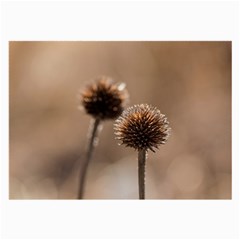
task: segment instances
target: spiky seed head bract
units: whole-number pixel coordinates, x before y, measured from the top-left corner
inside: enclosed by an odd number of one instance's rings
[[[138,150],[146,149],[145,150],[151,149],[154,153],[154,148],[158,148],[160,145],[165,143],[168,139],[170,130],[168,121],[164,114],[163,114],[156,108],[146,104],[141,104],[139,105],[135,105],[126,109],[121,115],[115,122],[114,130],[115,130],[116,139],[122,141],[120,143]]]
[[[125,101],[128,97],[128,94],[125,88],[125,84],[123,83],[119,84],[113,83],[112,79],[106,76],[102,76],[97,78],[93,83],[88,85],[81,95],[81,102],[87,114],[91,114],[94,118],[98,118],[102,120],[110,119],[114,119],[118,117],[122,112],[124,107]]]

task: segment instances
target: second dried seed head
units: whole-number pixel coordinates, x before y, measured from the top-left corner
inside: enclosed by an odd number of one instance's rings
[[[117,139],[121,141],[121,144],[131,147],[135,149],[140,150],[144,149],[146,150],[151,149],[154,153],[154,148],[158,148],[160,145],[165,143],[169,136],[170,129],[169,124],[166,117],[156,108],[146,104],[141,104],[139,105],[135,105],[125,110],[120,117],[116,120],[115,127],[115,134]]]
[[[110,119],[114,119],[122,113],[126,99],[128,98],[128,94],[123,83],[119,84],[113,83],[112,79],[105,76],[103,76],[96,79],[93,83],[88,85],[86,89],[82,93],[81,102],[86,112],[96,118],[103,120]]]

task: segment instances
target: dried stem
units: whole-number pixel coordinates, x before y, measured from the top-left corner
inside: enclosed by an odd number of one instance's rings
[[[144,149],[142,149],[138,151],[138,176],[139,192],[139,199],[145,199],[145,174],[146,158],[146,150]]]
[[[78,199],[83,199],[84,192],[85,188],[85,185],[86,175],[89,163],[91,159],[94,148],[97,142],[98,138],[97,134],[100,126],[100,122],[101,122],[99,118],[96,118],[90,125],[90,131],[89,142],[87,148],[86,159],[80,171],[79,187],[78,192]]]

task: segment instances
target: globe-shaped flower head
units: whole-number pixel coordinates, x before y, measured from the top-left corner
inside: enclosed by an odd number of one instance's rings
[[[86,89],[82,93],[81,102],[86,112],[96,118],[101,119],[99,120],[113,119],[117,118],[122,112],[124,107],[125,101],[128,97],[128,94],[125,88],[125,84],[121,83],[122,84],[117,84],[113,83],[112,79],[108,77],[103,76],[96,79],[96,81],[88,85]]]
[[[164,114],[163,114],[156,108],[146,104],[141,104],[139,105],[135,105],[125,110],[120,117],[116,120],[114,129],[115,131],[116,139],[120,140],[122,144],[133,148],[137,150],[150,150],[154,152],[154,148],[158,148],[160,145],[165,143],[168,139],[170,130],[168,121]]]

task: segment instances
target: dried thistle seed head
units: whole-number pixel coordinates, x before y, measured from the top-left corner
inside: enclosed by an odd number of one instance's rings
[[[128,94],[125,88],[125,83],[117,84],[113,83],[112,79],[108,77],[103,76],[96,79],[94,83],[88,85],[86,89],[82,92],[81,97],[81,102],[86,112],[91,115],[95,118],[98,118],[102,120],[109,119],[114,119],[122,113],[126,99],[128,98]]]
[[[141,104],[139,105],[135,105],[125,110],[120,117],[116,120],[114,128],[116,137],[116,139],[120,140],[122,145],[123,144],[138,150],[146,149],[145,150],[151,149],[154,153],[154,148],[158,148],[158,146],[165,143],[168,139],[170,130],[168,121],[164,114],[160,113],[160,110],[154,107],[150,106],[146,104]]]

